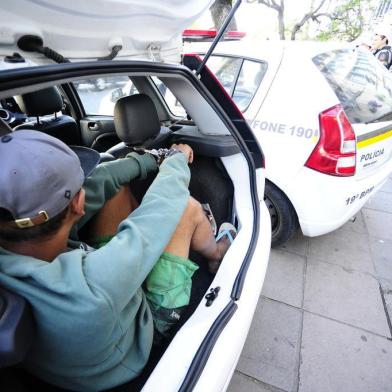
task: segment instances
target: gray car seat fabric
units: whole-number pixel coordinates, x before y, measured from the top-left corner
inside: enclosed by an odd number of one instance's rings
[[[116,102],[114,110],[114,121],[116,132],[122,142],[108,149],[107,152],[111,154],[116,158],[121,157],[132,151],[134,147],[155,148],[165,147],[171,132],[167,127],[161,127],[155,106],[151,98],[144,94],[135,94],[120,99]]]
[[[23,129],[31,129],[43,132],[49,135],[57,138],[69,145],[81,145],[80,134],[76,122],[72,117],[65,115],[56,116],[57,112],[61,111],[63,107],[63,103],[61,95],[59,91],[56,87],[51,87],[45,89],[22,95],[15,97],[15,99],[21,109],[26,115],[37,118],[36,120],[16,126],[14,130]],[[39,118],[47,115],[53,115],[53,117],[47,118]]]

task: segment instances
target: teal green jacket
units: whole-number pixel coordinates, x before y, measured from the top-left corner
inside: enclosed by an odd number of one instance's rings
[[[168,243],[187,204],[189,196],[188,188],[190,173],[184,154],[175,154],[162,162],[157,176],[145,195],[139,207],[119,225],[118,233],[108,244],[97,250],[88,249],[78,242],[71,242],[73,249],[61,254],[50,263],[30,257],[18,255],[0,248],[0,284],[25,297],[32,305],[37,326],[36,336],[26,359],[26,366],[32,373],[48,382],[64,388],[80,391],[99,391],[124,383],[140,374],[148,359],[153,340],[153,319],[141,286]],[[126,158],[99,165],[85,183],[86,197],[86,220],[103,205],[105,201],[116,193],[122,185],[137,177],[142,177],[149,171],[156,169],[155,159],[148,155],[140,156],[132,154]]]

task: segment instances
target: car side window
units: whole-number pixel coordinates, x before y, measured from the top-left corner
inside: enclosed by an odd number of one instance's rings
[[[114,106],[117,100],[122,97],[138,93],[138,91],[128,76],[123,75],[123,76],[118,75],[116,76],[108,76],[91,79],[85,79],[74,82],[74,84],[87,115],[106,115],[113,116]]]
[[[250,60],[244,60],[232,97],[234,101],[242,112],[246,111],[254,96],[266,72],[267,68],[267,63],[262,62],[258,62]]]
[[[246,111],[256,92],[267,70],[267,63],[245,59],[237,57],[219,56],[210,56],[212,57],[208,60],[207,65],[216,76],[223,86],[242,112]]]
[[[231,97],[233,94],[234,88],[237,80],[238,74],[240,70],[242,62],[242,58],[219,56],[211,56],[207,63],[208,68],[213,72],[227,92]]]

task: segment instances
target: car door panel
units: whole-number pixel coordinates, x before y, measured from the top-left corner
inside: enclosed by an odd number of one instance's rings
[[[109,116],[88,116],[80,120],[80,125],[82,141],[85,146],[92,147],[102,151],[107,145],[112,144],[109,146],[104,151],[120,141],[116,134],[114,124],[113,118]],[[97,148],[98,142],[100,147]]]

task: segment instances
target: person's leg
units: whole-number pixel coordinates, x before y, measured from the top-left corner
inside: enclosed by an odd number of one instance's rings
[[[83,228],[84,237],[88,240],[94,240],[98,238],[113,236],[117,233],[118,226],[132,211],[138,207],[138,203],[132,194],[129,186],[122,186],[117,194],[108,200],[101,209]]]
[[[171,239],[164,251],[181,257],[188,258],[190,249],[199,253],[211,262],[215,263],[221,260],[231,244],[228,238],[224,237],[216,243],[211,226],[204,212],[200,203],[190,196],[187,207],[181,218]]]
[[[177,256],[188,258],[190,249],[194,250],[204,256],[212,263],[216,265],[223,257],[230,245],[229,239],[225,236],[216,243],[211,226],[204,212],[200,203],[190,196],[188,204],[165,251]],[[87,223],[83,229],[84,233],[88,233],[85,239],[92,240],[108,236],[112,236],[116,234],[118,226],[134,209],[138,207],[138,203],[132,194],[129,186],[123,186],[117,194],[107,201],[98,214]]]

